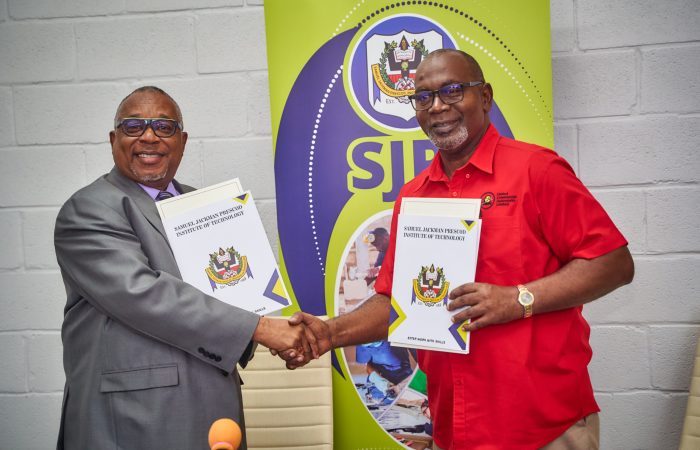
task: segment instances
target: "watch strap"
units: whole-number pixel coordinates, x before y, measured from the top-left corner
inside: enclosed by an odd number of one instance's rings
[[[523,304],[520,300],[520,295],[526,293],[534,297],[532,293],[528,290],[526,286],[521,284],[522,285],[517,285],[519,292],[518,301],[523,308],[523,318],[530,318],[533,314],[533,302],[528,304]]]

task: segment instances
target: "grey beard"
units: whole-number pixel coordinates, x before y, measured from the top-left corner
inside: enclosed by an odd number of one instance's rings
[[[431,141],[438,149],[449,150],[455,149],[462,145],[468,139],[469,133],[466,126],[462,124],[456,131],[456,132],[448,136],[437,136],[431,131],[428,136]]]
[[[133,167],[130,167],[131,171],[135,178],[136,178],[143,184],[149,182],[154,182],[163,180],[166,176],[167,170],[162,173],[158,174],[148,175],[140,175],[135,171]]]

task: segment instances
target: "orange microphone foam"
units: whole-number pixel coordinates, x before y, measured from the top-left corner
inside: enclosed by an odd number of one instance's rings
[[[242,433],[238,424],[231,419],[226,418],[222,418],[215,421],[211,426],[209,432],[208,439],[211,450],[237,450],[242,440]]]

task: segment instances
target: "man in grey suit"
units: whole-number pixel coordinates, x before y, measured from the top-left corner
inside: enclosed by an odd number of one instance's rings
[[[287,321],[265,318],[216,300],[182,281],[153,200],[193,190],[173,180],[187,142],[178,105],[167,93],[148,85],[129,94],[118,107],[113,130],[109,132],[115,169],[74,194],[63,206],[57,218],[55,233],[56,254],[68,295],[62,332],[66,381],[58,449],[207,449],[207,432],[214,419],[230,417],[244,427],[237,362],[244,366],[252,355],[256,342],[277,350],[294,348],[300,356],[309,349],[301,328],[289,325]]]

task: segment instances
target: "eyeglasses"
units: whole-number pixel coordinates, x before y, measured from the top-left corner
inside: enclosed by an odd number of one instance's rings
[[[470,81],[472,82],[460,83],[454,83],[446,85],[436,90],[417,91],[415,94],[408,96],[414,109],[417,111],[426,110],[431,108],[434,102],[435,94],[437,93],[441,101],[445,104],[453,104],[463,100],[464,88],[471,87],[483,84],[483,81]]]
[[[134,137],[140,137],[144,132],[150,126],[156,136],[163,138],[170,137],[174,135],[178,129],[182,129],[182,124],[176,120],[159,118],[123,118],[121,121],[115,122],[115,129],[120,128],[127,136]]]

